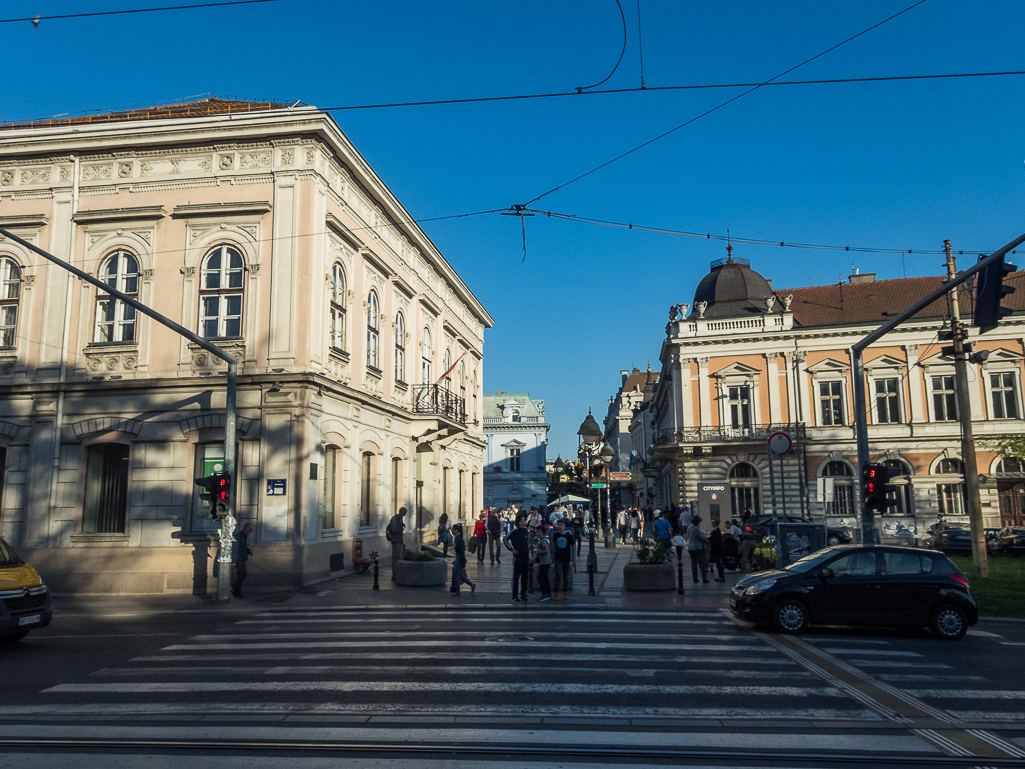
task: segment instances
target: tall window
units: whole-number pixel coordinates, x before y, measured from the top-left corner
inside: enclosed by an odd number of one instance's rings
[[[731,494],[731,512],[734,519],[738,518],[749,505],[754,515],[760,514],[760,495],[758,469],[749,463],[741,462],[733,466],[729,472],[729,479]]]
[[[874,380],[877,424],[900,423],[900,402],[897,378],[886,378]]]
[[[898,515],[913,515],[912,498],[912,488],[908,477],[911,473],[909,467],[899,460],[891,459],[883,462],[884,466],[896,471],[891,481],[891,489],[887,496],[887,500],[894,503],[886,512]]]
[[[465,409],[466,397],[466,376],[465,361],[461,361],[459,365],[459,386],[461,403],[463,404],[463,408]]]
[[[397,312],[395,319],[395,369],[394,374],[396,382],[403,382],[405,379],[405,334],[404,317],[402,312]]]
[[[746,385],[729,386],[727,390],[729,409],[730,426],[737,428],[749,428],[751,424],[750,386]]]
[[[244,262],[240,252],[229,245],[221,245],[212,249],[203,260],[200,299],[201,304],[200,323],[201,336],[208,338],[241,338]]]
[[[376,291],[370,291],[367,298],[367,329],[366,342],[367,346],[366,355],[367,366],[377,369],[379,368],[379,306]]]
[[[956,395],[953,375],[931,376],[933,399],[934,421],[956,421],[958,417]]]
[[[431,336],[429,328],[425,327],[422,332],[420,348],[421,360],[421,384],[426,385],[431,384]]]
[[[194,477],[198,478],[207,477],[213,474],[224,472],[224,446],[222,442],[196,444],[195,451]],[[210,519],[209,512],[211,501],[209,494],[204,490],[197,486],[193,492],[191,531],[196,532],[212,532],[218,528],[217,522]]]
[[[1019,416],[1018,399],[1015,374],[1011,372],[991,373],[989,377],[990,382],[992,402],[992,419],[1017,419]]]
[[[965,498],[965,487],[963,479],[958,482],[937,484],[937,493],[939,512],[942,516],[962,515],[966,513]],[[963,464],[960,459],[946,458],[937,463],[936,474],[941,475],[963,475]]]
[[[399,509],[402,505],[402,487],[401,458],[393,457],[391,461],[391,511],[393,515],[398,514]]]
[[[446,348],[443,361],[444,373],[444,384],[446,390],[451,391],[452,380],[450,375],[451,373],[450,369],[452,364],[451,359],[451,349]]]
[[[345,351],[346,341],[346,317],[347,293],[345,272],[341,264],[335,263],[332,268],[330,290],[330,347],[340,351]]]
[[[21,273],[20,268],[14,260],[8,257],[1,257],[0,262],[0,348],[15,348],[17,335],[17,320],[20,297]]]
[[[136,317],[135,308],[115,299],[105,292],[98,290],[96,302],[96,323],[94,342],[131,342],[135,341]],[[137,257],[126,251],[116,251],[107,258],[101,266],[99,277],[108,286],[137,299],[138,295],[139,271]]]
[[[827,464],[822,473],[823,477],[830,477],[834,479],[833,501],[826,504],[826,514],[831,516],[848,517],[855,515],[853,471],[845,462],[833,461]]]
[[[478,389],[476,372],[475,371],[471,385],[472,393],[472,410],[471,417],[473,421],[477,421],[478,417],[478,397],[477,393]]]
[[[509,472],[519,472],[521,467],[520,456],[521,450],[518,448],[509,448]]]
[[[129,446],[120,444],[100,444],[88,447],[86,451],[86,470],[82,532],[87,533],[125,533],[128,493],[129,461]]]
[[[459,469],[458,474],[458,479],[457,506],[459,518],[464,519],[466,518],[465,497],[465,490],[464,483],[465,471]]]
[[[336,494],[337,462],[340,452],[338,446],[326,446],[324,457],[324,474],[323,503],[322,530],[336,529],[337,525],[336,506]]]
[[[361,460],[361,492],[360,515],[360,525],[365,526],[371,525],[371,508],[373,500],[372,485],[372,474],[373,454],[369,452],[363,452]]]
[[[838,426],[845,425],[843,405],[843,383],[839,380],[819,382],[820,426]]]
[[[450,469],[446,466],[442,471],[441,508],[443,513],[448,514],[449,512],[449,477]]]

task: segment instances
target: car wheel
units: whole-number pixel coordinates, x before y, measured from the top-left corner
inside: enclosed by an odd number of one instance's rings
[[[804,631],[809,625],[808,611],[805,605],[798,600],[788,599],[780,602],[773,608],[772,620],[775,630],[780,633],[791,634],[798,634]]]
[[[2,636],[0,636],[0,645],[12,644],[22,639],[27,636],[29,631],[28,630]]]
[[[967,618],[964,612],[956,606],[948,605],[942,605],[933,613],[930,625],[933,632],[937,637],[946,640],[958,640],[964,636],[968,627]]]
[[[835,535],[830,535],[827,539],[827,546],[835,546],[841,544],[840,538]]]

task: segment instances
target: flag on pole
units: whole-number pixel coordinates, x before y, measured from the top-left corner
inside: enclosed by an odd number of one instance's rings
[[[466,354],[465,351],[446,371],[442,374],[437,383],[441,383],[454,369]]]

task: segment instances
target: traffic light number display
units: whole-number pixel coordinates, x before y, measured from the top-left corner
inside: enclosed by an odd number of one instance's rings
[[[890,492],[894,491],[894,487],[889,481],[891,477],[891,469],[881,464],[869,464],[864,468],[862,476],[862,493],[865,509],[874,511],[885,512],[888,508],[896,503],[887,499]]]
[[[227,515],[230,507],[230,496],[231,482],[230,475],[225,473],[216,473],[202,478],[196,478],[195,482],[200,488],[200,500],[209,505],[208,513],[211,519],[217,519]]]

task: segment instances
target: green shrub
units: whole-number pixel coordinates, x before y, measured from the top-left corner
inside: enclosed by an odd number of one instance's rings
[[[423,551],[412,551],[408,549],[404,549],[402,560],[410,561],[423,562],[437,560],[429,552]]]
[[[660,564],[666,562],[666,552],[661,542],[649,539],[640,539],[638,546],[638,562],[642,564]]]

